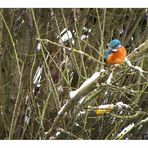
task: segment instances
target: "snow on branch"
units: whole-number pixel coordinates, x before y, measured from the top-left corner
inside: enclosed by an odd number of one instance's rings
[[[76,97],[78,94],[82,94],[83,95],[86,89],[87,89],[95,83],[96,83],[96,82],[99,77],[101,73],[105,72],[105,70],[103,69],[101,69],[100,72],[96,72],[89,78],[79,87],[81,88],[76,89],[78,90],[72,91],[70,93],[70,97],[71,99]]]
[[[132,123],[130,124],[126,127],[117,135],[117,139],[121,139],[128,133],[136,126],[134,125],[136,124]]]
[[[119,110],[127,109],[127,110],[132,108],[128,105],[122,102],[117,102],[114,107],[115,108]]]
[[[107,71],[103,69],[102,69],[98,72],[96,72],[81,85],[80,88],[76,89],[78,90],[72,91],[70,93],[70,100],[69,100],[66,102],[58,113],[58,114],[53,123],[51,127],[47,132],[46,136],[50,135],[52,131],[56,128],[60,120],[64,114],[66,112],[71,109],[71,108],[75,106],[76,102],[77,103],[86,95],[92,90],[92,86],[96,84],[97,80],[101,79],[99,80],[105,79],[103,78],[107,75],[103,75],[101,78],[101,74],[103,74]]]
[[[143,70],[141,67],[132,65],[130,60],[126,57],[125,60],[126,64],[131,68],[139,72],[142,77],[143,75],[143,73],[148,73],[148,72]]]
[[[148,40],[146,40],[146,41],[133,50],[134,51],[130,53],[125,59],[126,64],[131,68],[139,72],[141,76],[145,77],[144,76],[143,73],[148,73],[148,72],[143,70],[141,67],[132,65],[130,60],[133,59],[137,59],[135,58],[139,57],[145,53],[147,53],[148,51]]]
[[[128,105],[122,102],[118,102],[115,104],[110,104],[100,105],[97,107],[90,107],[89,105],[87,109],[89,109],[89,111],[94,111],[95,109],[95,114],[98,116],[102,116],[102,115],[110,113],[114,111],[120,111],[127,110],[131,110],[131,107]]]
[[[134,51],[130,53],[127,57],[129,60],[133,59],[137,59],[135,58],[141,56],[139,55],[143,55],[143,54],[148,52],[148,40],[146,40],[146,41],[133,50]]]
[[[41,82],[42,68],[43,67],[38,66],[37,70],[36,71],[35,75],[33,79],[33,84],[37,86],[38,87],[42,86],[41,85],[40,82]]]
[[[144,118],[146,119],[141,120],[138,124],[138,125],[142,125],[143,124],[148,123],[148,117]]]
[[[113,72],[111,72],[106,82],[108,85],[110,84],[113,76]]]
[[[117,135],[117,139],[121,139],[134,128],[137,128],[140,124],[140,129],[142,126],[142,124],[144,124],[148,122],[148,117],[146,117],[146,118],[137,123],[132,123],[130,124],[126,127]],[[142,113],[145,114],[147,113]]]

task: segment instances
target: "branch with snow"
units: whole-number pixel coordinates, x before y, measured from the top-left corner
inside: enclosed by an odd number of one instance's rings
[[[112,116],[120,119],[133,120],[131,119],[139,118],[141,116],[146,115],[146,112],[141,111],[137,111],[136,113],[132,115],[128,115],[124,116],[122,115],[112,114]]]
[[[141,76],[145,77],[144,76],[143,73],[147,73],[148,75],[148,72],[143,70],[141,67],[132,65],[130,60],[135,59],[141,56],[145,53],[148,53],[148,40],[146,40],[146,41],[133,50],[134,51],[130,53],[125,59],[126,64],[131,68],[139,72]]]
[[[136,123],[132,123],[130,124],[126,127],[117,135],[117,139],[121,139],[134,128],[138,128],[136,127],[140,126],[140,129],[143,125],[144,124],[148,122],[148,117],[146,117],[146,118],[141,120],[140,122]],[[144,114],[146,114],[145,112]]]
[[[109,86],[113,77],[113,72],[111,72],[106,82]]]
[[[76,89],[78,90],[72,91],[70,93],[70,98],[72,99],[76,97],[77,96],[83,96],[88,89],[95,83],[96,83],[97,79],[100,77],[101,73],[104,73],[106,71],[103,69],[101,69],[100,72],[97,72],[95,73],[83,83],[80,87],[81,88]]]
[[[33,80],[33,84],[38,87],[42,86],[41,85],[40,82],[41,82],[42,68],[43,67],[38,66],[38,67],[34,76]]]
[[[114,107],[115,108],[119,110],[127,109],[127,110],[132,108],[128,105],[122,102],[117,102]]]
[[[126,57],[125,60],[126,64],[131,68],[139,72],[142,77],[143,75],[143,73],[148,73],[148,72],[144,71],[141,67],[132,65],[130,60]]]
[[[82,84],[77,90],[73,91],[70,92],[70,100],[67,101],[66,104],[64,104],[60,111],[59,111],[57,116],[54,121],[51,127],[47,132],[48,133],[47,136],[51,134],[51,133],[57,126],[60,120],[64,114],[64,113],[68,111],[75,106],[75,104],[79,102],[81,99],[82,98],[90,92],[91,92],[91,91],[95,85],[97,81],[104,79],[106,70],[102,69],[100,71],[95,73]],[[103,76],[101,75],[104,74]]]
[[[133,50],[134,51],[130,53],[127,57],[129,60],[135,59],[139,57],[145,53],[148,53],[148,40],[146,40],[146,41]]]
[[[136,124],[132,123],[130,124],[126,127],[117,135],[117,139],[121,139],[128,133],[136,126],[134,125]]]
[[[147,123],[148,123],[148,117],[146,117],[146,118],[140,121],[137,125],[141,125]]]
[[[120,111],[122,111],[126,109],[127,110],[131,110],[131,107],[128,105],[122,102],[118,102],[115,104],[111,104],[99,105],[98,107],[94,107],[88,106],[87,110],[88,108],[88,111],[95,111],[96,115],[98,116],[102,116],[102,115],[110,113],[117,110]]]

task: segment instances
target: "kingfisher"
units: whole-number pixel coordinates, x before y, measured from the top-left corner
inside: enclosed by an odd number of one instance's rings
[[[120,64],[123,63],[125,58],[127,54],[127,52],[124,46],[122,46],[120,41],[117,39],[113,39],[109,44],[108,50],[105,52],[104,56],[104,60],[105,64],[110,65],[116,64]]]

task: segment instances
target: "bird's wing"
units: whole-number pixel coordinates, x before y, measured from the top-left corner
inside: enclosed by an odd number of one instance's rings
[[[104,54],[104,61],[105,63],[107,59],[110,54],[112,54],[112,49],[108,49],[110,50],[106,50]]]

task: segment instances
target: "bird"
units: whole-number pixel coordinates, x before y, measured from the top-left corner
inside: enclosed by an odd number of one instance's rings
[[[120,41],[117,39],[112,39],[114,40],[110,41],[109,45],[108,50],[105,51],[104,55],[104,59],[105,65],[123,64],[121,63],[123,63],[127,54],[127,51],[124,46],[122,46]]]

